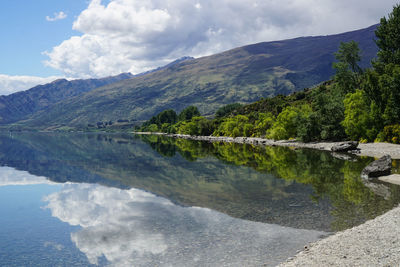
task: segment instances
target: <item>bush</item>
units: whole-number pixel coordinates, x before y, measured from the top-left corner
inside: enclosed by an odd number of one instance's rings
[[[244,136],[248,137],[252,135],[253,125],[249,123],[249,118],[246,116],[242,115],[238,115],[233,117],[224,119],[224,120],[214,132],[213,135],[218,136],[226,136],[235,137]]]
[[[399,144],[400,142],[400,125],[398,124],[394,124],[396,125],[391,125],[385,126],[383,130],[378,136],[377,141],[389,142],[392,143]]]

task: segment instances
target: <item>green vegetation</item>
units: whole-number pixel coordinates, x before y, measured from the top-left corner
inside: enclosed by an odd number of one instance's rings
[[[221,118],[230,114],[234,111],[242,107],[242,104],[238,103],[232,103],[234,104],[230,104],[223,106],[216,111],[215,116],[217,118]]]
[[[356,42],[341,43],[338,51],[334,54],[337,61],[332,66],[337,71],[332,81],[322,84],[311,90],[307,89],[287,96],[280,95],[272,98],[263,99],[250,105],[231,104],[218,108],[214,119],[209,120],[197,114],[192,118],[179,116],[181,121],[176,124],[163,127],[158,122],[157,127],[150,127],[152,123],[147,122],[139,129],[143,131],[160,131],[179,134],[227,136],[262,137],[273,139],[298,139],[306,142],[324,140],[339,140],[348,139],[366,141],[380,141],[399,142],[400,114],[400,38],[397,33],[400,32],[400,6],[396,5],[388,19],[383,18],[376,31],[377,43],[379,48],[378,57],[372,64],[372,68],[362,69],[359,64],[361,59],[360,50]]]

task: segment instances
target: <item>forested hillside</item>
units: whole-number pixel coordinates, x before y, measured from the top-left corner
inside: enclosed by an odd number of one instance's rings
[[[175,110],[165,110],[144,123],[140,131],[158,131],[196,135],[237,136],[258,136],[276,139],[287,139],[296,138],[303,141],[332,140],[352,139],[363,142],[372,141],[386,141],[400,144],[400,34],[400,6],[396,5],[388,18],[383,17],[376,31],[376,43],[379,49],[377,58],[373,60],[371,68],[364,68],[359,64],[362,58],[358,43],[354,41],[342,42],[338,50],[334,55],[337,61],[332,65],[335,72],[334,79],[313,89],[294,93],[288,96],[279,96],[272,98],[264,99],[249,105],[242,106],[238,104],[225,106],[218,110],[215,119],[210,120],[200,116],[196,107],[189,107],[177,116]],[[189,119],[181,114],[190,111]]]

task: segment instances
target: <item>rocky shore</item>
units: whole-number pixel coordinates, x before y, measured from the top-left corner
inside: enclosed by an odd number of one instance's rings
[[[336,233],[326,238],[305,246],[303,251],[279,265],[280,267],[287,266],[398,266],[400,262],[400,206],[384,214],[359,226]],[[212,142],[227,142],[257,145],[282,146],[300,148],[305,148],[332,151],[332,147],[340,145],[344,142],[331,142],[303,143],[295,141],[286,140],[278,141],[260,138],[240,137],[235,138],[229,137],[195,136],[176,134],[154,133],[136,133],[139,134],[152,134],[163,135],[171,137]],[[379,158],[385,155],[390,155],[392,159],[400,159],[400,145],[384,143],[368,143],[364,144],[358,144],[357,150],[352,152],[358,155]],[[382,181],[395,183],[399,182],[398,175],[392,179],[392,175],[379,178]],[[340,153],[335,156],[342,156],[347,154]]]
[[[331,151],[333,147],[343,143],[344,142],[316,142],[306,143],[298,142],[294,140],[274,140],[261,138],[251,137],[227,137],[219,136],[221,137],[211,136],[195,136],[179,134],[156,133],[146,132],[135,132],[135,134],[157,135],[161,135],[175,138],[179,138],[193,140],[212,142],[224,142],[271,146],[279,146],[301,148],[305,148],[321,150]],[[400,145],[395,144],[383,143],[368,143],[362,144],[358,144],[358,149],[356,155],[363,156],[367,156],[379,158],[385,155],[390,155],[392,159],[400,159]]]

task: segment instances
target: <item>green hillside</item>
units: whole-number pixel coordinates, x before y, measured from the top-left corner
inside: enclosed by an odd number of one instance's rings
[[[73,80],[69,81],[65,79],[59,79],[47,84],[36,86],[28,90],[19,92],[5,96],[0,96],[0,125],[15,122],[26,118],[36,112],[46,109],[50,106],[62,100],[82,94],[99,87],[133,77],[130,73],[124,73],[119,75],[100,79]]]
[[[333,74],[332,65],[334,61],[334,53],[342,42],[354,40],[360,44],[362,60],[361,66],[369,66],[371,59],[376,56],[377,48],[374,42],[374,32],[376,25],[366,29],[337,35],[314,37],[305,37],[288,40],[256,44],[234,49],[223,53],[197,59],[189,59],[151,73],[98,88],[83,95],[66,99],[41,112],[35,114],[27,121],[19,122],[19,125],[38,128],[58,127],[66,125],[82,127],[101,121],[115,121],[120,119],[139,120],[145,120],[163,110],[171,108],[178,111],[190,105],[196,105],[202,114],[211,114],[223,105],[236,102],[245,103],[250,103],[260,99],[281,94],[286,95],[315,85],[330,78]]]

